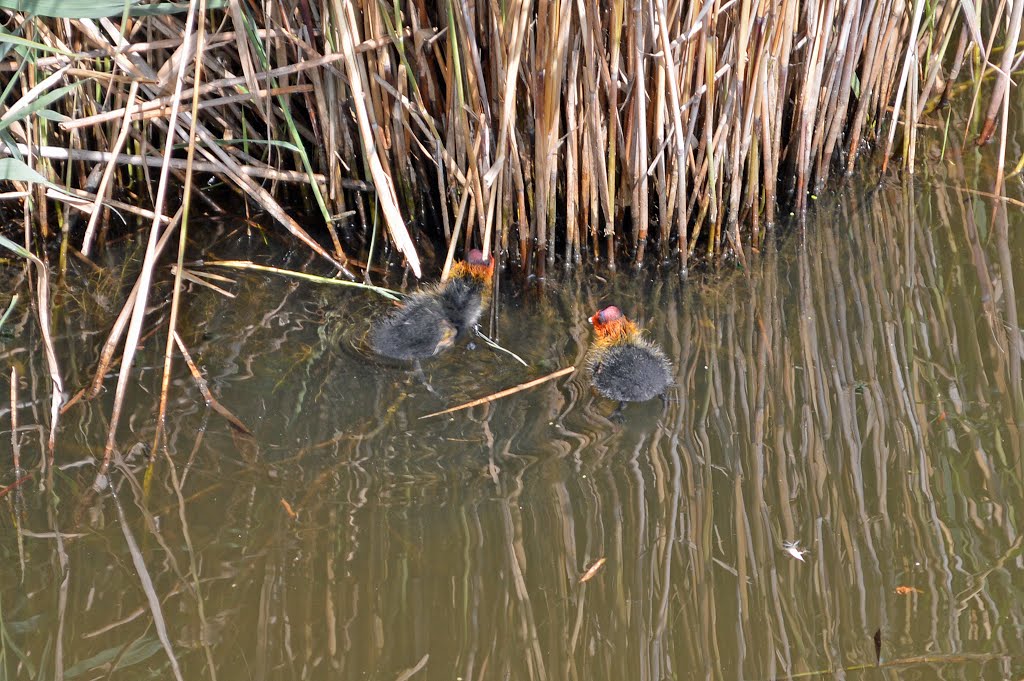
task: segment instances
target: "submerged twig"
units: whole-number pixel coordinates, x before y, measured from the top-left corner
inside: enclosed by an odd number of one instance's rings
[[[494,349],[505,353],[509,355],[525,367],[529,367],[528,363],[515,353],[502,346],[482,332],[478,325],[474,329],[475,334],[479,337],[490,347]]]
[[[424,654],[414,666],[402,672],[396,677],[396,681],[408,681],[412,676],[425,667],[429,659],[429,654]]]
[[[29,473],[19,478],[12,483],[0,489],[0,498],[2,498],[12,491],[17,489],[26,482],[32,479],[33,475]]]
[[[183,677],[167,631],[166,621],[163,616],[160,600],[140,549],[131,531],[131,524],[125,516],[122,506],[113,486],[111,486],[111,495],[126,544],[142,589],[147,599],[153,624],[159,639],[166,653],[176,680],[183,681]]]
[[[228,421],[233,427],[247,435],[252,435],[252,431],[239,419],[214,397],[204,377],[196,366],[178,334],[172,331],[173,339],[187,364],[200,391],[209,406]]]

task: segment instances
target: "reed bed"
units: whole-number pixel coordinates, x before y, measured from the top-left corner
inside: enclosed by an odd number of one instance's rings
[[[6,0],[0,133],[0,176],[9,186],[4,198],[21,206],[25,222],[44,243],[59,239],[62,267],[69,248],[89,256],[121,221],[169,222],[182,197],[195,195],[207,211],[234,210],[238,199],[193,190],[215,180],[242,197],[248,209],[264,211],[299,241],[351,277],[356,266],[345,250],[389,241],[418,276],[423,243],[482,243],[537,271],[561,254],[566,264],[589,260],[644,262],[651,246],[660,260],[743,256],[786,211],[801,213],[833,173],[852,170],[865,141],[878,141],[884,166],[894,154],[913,171],[918,122],[948,96],[956,78],[968,75],[983,122],[978,141],[989,140],[1002,120],[1021,24],[1020,6],[1003,3],[856,1],[851,2],[606,0],[597,7],[570,1],[494,3],[340,0],[282,3],[199,0],[129,5],[118,0],[34,2],[35,15],[15,10],[25,4]],[[309,215],[319,215],[327,230],[306,230]],[[295,200],[306,200],[298,220]]]

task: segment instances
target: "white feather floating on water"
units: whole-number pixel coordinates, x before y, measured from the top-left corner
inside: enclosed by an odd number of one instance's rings
[[[809,550],[799,548],[799,540],[794,541],[783,541],[783,550],[795,559],[802,562],[806,562],[803,555],[809,553]]]

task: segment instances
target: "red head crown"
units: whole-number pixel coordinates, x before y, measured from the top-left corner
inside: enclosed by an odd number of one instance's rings
[[[609,306],[597,312],[589,318],[590,323],[596,327],[613,323],[625,317],[617,306]]]
[[[593,326],[599,341],[614,342],[635,336],[638,332],[637,327],[625,317],[620,309],[615,306],[609,306],[597,312],[588,319]]]

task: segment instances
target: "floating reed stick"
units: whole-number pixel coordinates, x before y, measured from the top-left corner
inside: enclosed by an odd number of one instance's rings
[[[444,410],[432,413],[419,417],[422,420],[467,409],[501,399],[533,387],[562,376],[569,374],[575,371],[575,367],[567,367],[548,375],[493,394],[461,405]]]
[[[372,291],[390,300],[399,301],[404,296],[401,292],[377,286],[326,277],[254,263],[250,261],[226,260],[219,261],[205,261],[203,265],[272,273],[321,284],[357,288]]]

